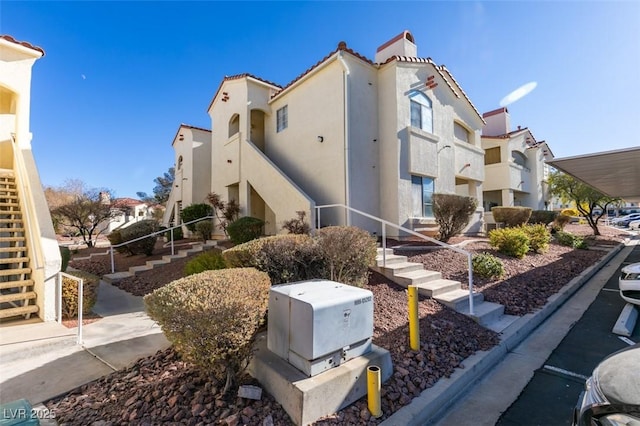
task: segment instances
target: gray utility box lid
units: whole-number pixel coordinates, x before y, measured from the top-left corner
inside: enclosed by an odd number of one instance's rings
[[[310,377],[370,351],[373,332],[373,295],[371,291],[327,280],[312,280],[273,286],[270,291],[268,318],[267,346],[269,350],[284,359]]]

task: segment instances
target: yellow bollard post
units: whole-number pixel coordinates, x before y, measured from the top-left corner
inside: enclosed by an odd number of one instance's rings
[[[368,366],[367,369],[367,377],[368,399],[368,408],[372,416],[376,418],[382,416],[381,403],[381,398],[380,394],[381,386],[380,380],[381,372],[380,368],[377,366]]]
[[[418,290],[416,286],[410,285],[408,288],[408,299],[409,321],[409,330],[410,348],[414,351],[418,351],[420,347],[419,326],[418,303]]]

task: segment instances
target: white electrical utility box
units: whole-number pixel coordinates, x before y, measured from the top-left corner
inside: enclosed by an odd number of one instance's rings
[[[371,291],[327,280],[311,280],[273,286],[270,291],[268,317],[267,347],[272,352],[279,356],[310,377],[337,366],[353,358],[364,354],[370,351],[373,332],[373,295]]]

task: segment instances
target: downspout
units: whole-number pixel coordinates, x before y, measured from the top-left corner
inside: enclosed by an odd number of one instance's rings
[[[348,75],[350,74],[350,70],[343,57],[343,51],[338,51],[338,59],[343,67],[344,68],[343,75],[343,95],[344,103],[343,107],[344,115],[343,119],[344,141],[344,165],[345,187],[345,206],[350,207],[349,163],[349,137],[348,104]],[[351,223],[351,211],[347,208],[346,215],[346,223],[348,227]]]

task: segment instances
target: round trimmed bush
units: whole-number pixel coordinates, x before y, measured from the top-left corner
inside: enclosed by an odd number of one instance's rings
[[[500,277],[504,275],[505,271],[503,262],[498,258],[489,253],[481,253],[473,255],[472,262],[473,273],[481,277],[488,278]]]
[[[260,237],[263,233],[264,221],[258,218],[246,216],[236,220],[228,225],[227,232],[231,240],[235,244],[242,244]]]
[[[199,273],[209,270],[217,270],[226,268],[226,263],[219,250],[214,250],[216,249],[202,253],[185,264],[185,276],[193,275]]]

